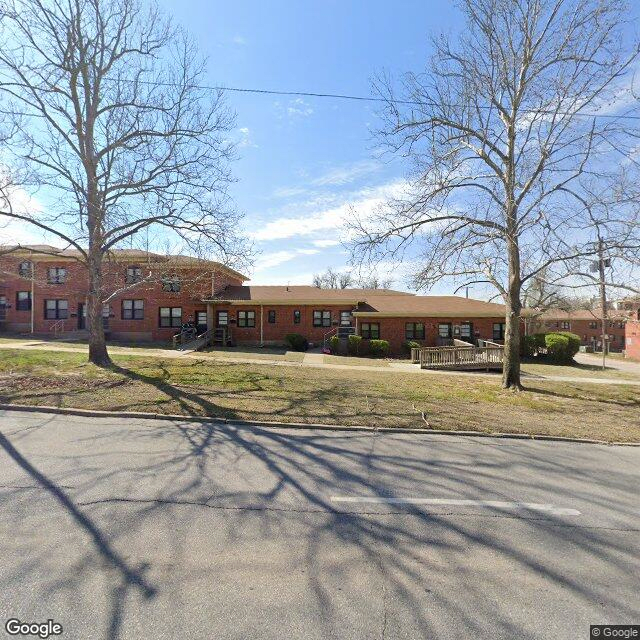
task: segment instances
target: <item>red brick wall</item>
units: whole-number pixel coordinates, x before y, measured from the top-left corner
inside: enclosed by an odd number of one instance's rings
[[[505,316],[493,318],[432,318],[417,317],[407,318],[358,318],[358,327],[364,322],[378,322],[380,326],[380,338],[389,342],[391,354],[402,354],[402,346],[405,341],[405,323],[421,322],[425,324],[425,340],[415,340],[424,346],[438,346],[438,324],[443,323],[451,323],[453,327],[468,321],[472,323],[472,337],[489,340],[493,340],[493,323],[505,323]],[[459,339],[459,335],[452,336]]]
[[[530,325],[529,333],[557,331],[569,331],[579,336],[583,345],[594,345],[601,350],[601,344],[602,322],[597,320],[574,319],[569,321],[569,328],[562,328],[562,321],[533,320]],[[609,347],[611,351],[620,351],[624,349],[625,341],[625,332],[624,323],[619,321],[609,321],[609,326],[607,333],[610,337]]]
[[[626,332],[625,339],[625,346],[626,356],[629,358],[640,361],[640,320],[638,321],[628,321],[625,328]]]
[[[263,306],[263,342],[269,344],[284,344],[285,336],[290,333],[297,333],[304,336],[311,342],[322,345],[325,335],[333,329],[340,320],[340,311],[352,310],[352,305],[344,304],[340,305],[285,305]],[[217,323],[217,311],[228,311],[230,320],[237,320],[230,324],[233,340],[239,344],[260,344],[260,305],[234,305],[216,304],[214,308],[214,323]],[[255,328],[240,328],[237,324],[238,311],[255,310],[256,324]],[[332,327],[313,327],[313,310],[320,310],[331,311]],[[268,311],[275,311],[276,321],[272,324],[268,322]],[[300,324],[294,324],[294,310],[300,310]]]
[[[197,311],[206,311],[206,306],[201,300],[212,295],[211,273],[209,269],[179,268],[163,268],[162,264],[151,266],[139,265],[134,262],[115,261],[105,264],[104,270],[105,291],[107,295],[126,286],[126,270],[128,266],[141,266],[143,277],[151,274],[151,280],[121,292],[108,302],[110,308],[109,329],[113,338],[148,340],[169,340],[177,328],[159,328],[159,307],[182,307],[182,317],[184,322]],[[45,299],[64,299],[68,301],[69,316],[64,322],[65,333],[79,328],[78,305],[85,303],[88,286],[86,270],[82,264],[68,259],[55,260],[51,258],[40,259],[36,256],[28,258],[12,255],[0,256],[0,296],[5,296],[8,304],[5,327],[10,331],[29,332],[31,325],[31,311],[18,311],[16,307],[16,291],[31,291],[31,279],[18,276],[18,264],[30,258],[35,268],[33,303],[34,313],[34,332],[39,333],[49,333],[56,321],[44,319]],[[144,318],[139,320],[122,320],[122,303],[123,299],[144,299]],[[163,274],[180,276],[182,282],[181,291],[175,293],[163,291],[160,278]],[[47,269],[56,266],[67,268],[67,278],[64,284],[47,284]],[[241,285],[242,281],[227,274],[215,273],[214,291],[219,291],[228,285]]]

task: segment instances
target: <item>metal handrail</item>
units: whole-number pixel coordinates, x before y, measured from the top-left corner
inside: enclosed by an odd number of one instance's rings
[[[49,331],[53,331],[55,336],[56,338],[59,332],[64,332],[64,324],[65,320],[64,319],[60,319],[55,322],[49,327]]]

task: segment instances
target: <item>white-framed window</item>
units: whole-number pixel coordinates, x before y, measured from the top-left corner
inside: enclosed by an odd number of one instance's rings
[[[313,310],[313,327],[331,327],[331,311],[327,310]]]
[[[255,327],[255,311],[238,311],[237,318],[237,324],[238,328],[251,328]]]
[[[46,299],[44,311],[45,313],[45,319],[51,320],[68,319],[68,300],[64,299]]]
[[[140,299],[128,299],[122,301],[122,320],[139,320],[144,319],[144,300]]]
[[[182,323],[182,307],[159,307],[159,325],[161,328],[166,327],[181,327]]]
[[[49,267],[48,270],[48,283],[53,284],[61,284],[65,283],[67,274],[66,268],[60,267]]]

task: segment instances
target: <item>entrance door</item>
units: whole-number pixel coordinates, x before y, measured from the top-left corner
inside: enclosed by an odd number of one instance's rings
[[[6,309],[7,301],[6,296],[2,295],[1,297],[0,295],[0,321],[4,321],[6,318]]]
[[[224,328],[228,327],[229,318],[228,311],[218,311],[216,316],[217,320],[216,326],[219,327],[224,327]]]
[[[86,327],[86,303],[78,303],[77,320],[77,328],[80,330],[84,330]]]
[[[196,327],[198,335],[207,331],[207,311],[196,311],[195,315],[195,319]]]

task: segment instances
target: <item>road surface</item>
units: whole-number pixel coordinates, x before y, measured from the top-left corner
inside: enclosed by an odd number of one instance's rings
[[[587,639],[590,624],[640,623],[640,448],[448,436],[278,429],[183,422],[61,416],[0,411],[0,609],[4,617],[37,623],[51,619],[63,625],[62,639],[350,639],[493,638]]]

